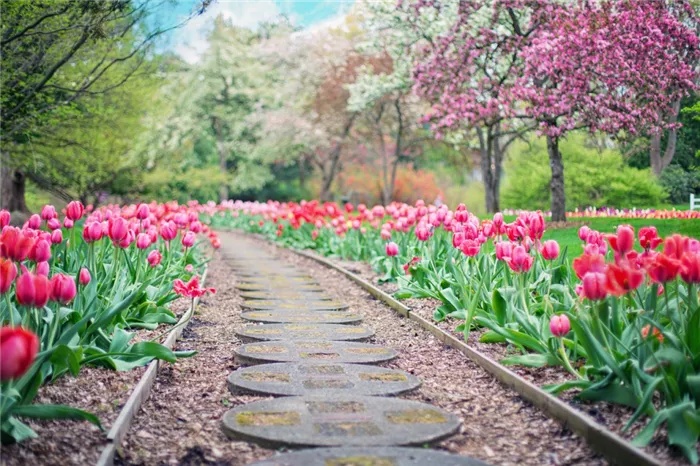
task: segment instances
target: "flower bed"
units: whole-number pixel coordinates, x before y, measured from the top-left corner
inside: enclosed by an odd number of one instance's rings
[[[700,241],[674,234],[663,241],[653,227],[640,229],[636,237],[633,228],[621,225],[615,234],[598,232],[584,226],[578,231],[585,251],[570,267],[558,244],[544,236],[546,225],[541,212],[521,212],[513,223],[504,223],[502,215],[481,221],[462,206],[453,211],[445,207],[395,204],[385,207],[346,206],[341,210],[337,205],[312,202],[297,204],[231,202],[222,206],[212,225],[228,225],[263,234],[290,247],[314,249],[321,254],[368,262],[383,275],[382,281],[397,281],[399,288],[395,295],[400,298],[433,298],[440,302],[432,317],[437,321],[458,320],[457,330],[468,340],[471,330],[479,328],[480,342],[508,344],[511,354],[500,361],[504,364],[537,367],[554,366],[566,371],[568,378],[544,387],[552,393],[574,392],[580,400],[605,401],[629,407],[634,411],[625,428],[647,421],[633,442],[645,446],[663,426],[670,444],[696,464],[700,429],[700,315],[696,284],[700,282]]]
[[[219,247],[217,236],[199,221],[199,213],[208,207],[195,204],[181,206],[176,203],[102,207],[94,210],[75,201],[67,205],[62,222],[53,206],[45,206],[40,214],[33,215],[21,228],[10,226],[10,213],[0,211],[0,293],[4,296],[0,305],[0,379],[2,383],[0,410],[3,443],[18,442],[37,435],[22,418],[57,419],[85,419],[101,427],[98,417],[86,411],[64,405],[32,404],[41,386],[68,373],[75,376],[87,365],[122,371],[142,366],[155,359],[173,362],[179,357],[192,356],[192,352],[173,352],[158,342],[166,331],[158,331],[161,324],[173,324],[178,321],[168,305],[179,295],[193,298],[206,290],[199,287],[197,275],[206,263],[197,234],[206,234],[212,246]],[[136,334],[147,329],[148,337]]]

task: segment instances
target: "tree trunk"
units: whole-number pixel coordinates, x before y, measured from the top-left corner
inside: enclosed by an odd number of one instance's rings
[[[551,220],[554,222],[561,222],[566,221],[566,209],[565,188],[564,169],[562,156],[558,146],[558,138],[547,135],[547,149],[550,160],[551,176],[550,186],[551,194],[551,211],[552,215]]]
[[[28,213],[29,211],[26,205],[25,198],[25,188],[26,176],[22,170],[16,170],[10,167],[4,162],[0,167],[0,208],[5,209],[11,212],[19,212]]]
[[[356,118],[357,114],[353,113],[348,119],[344,127],[343,132],[336,145],[331,151],[329,159],[331,164],[327,170],[323,166],[322,185],[320,195],[320,200],[323,202],[329,201],[331,196],[331,189],[336,173],[342,151],[342,144],[349,134]]]
[[[219,166],[222,173],[227,173],[226,158],[226,154],[223,137],[223,132],[220,119],[214,116],[213,123],[217,139],[217,148],[219,155]],[[219,188],[220,201],[224,201],[228,200],[229,195],[227,183],[223,182]]]
[[[485,191],[485,200],[487,213],[497,213],[500,209],[500,197],[499,193],[500,181],[500,157],[495,157],[493,153],[499,150],[498,144],[495,144],[496,137],[493,132],[493,127],[488,127],[485,136],[482,128],[477,128],[477,134],[479,138],[480,146],[480,164]]]
[[[652,135],[651,139],[650,156],[650,165],[655,176],[659,177],[664,169],[671,163],[675,154],[677,142],[677,129],[673,129],[668,131],[668,136],[665,150],[663,156],[661,153],[661,142],[662,132]],[[676,123],[680,110],[681,101],[680,99],[673,102],[672,111],[669,121],[671,123]]]

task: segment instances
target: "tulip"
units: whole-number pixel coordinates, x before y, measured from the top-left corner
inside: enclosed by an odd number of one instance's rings
[[[572,263],[572,268],[574,269],[575,273],[581,281],[585,275],[590,272],[605,272],[606,268],[605,260],[604,256],[597,254],[585,254],[574,259]]]
[[[101,223],[96,221],[85,223],[82,236],[85,241],[89,243],[93,242],[98,241],[102,238],[103,234],[103,228]]]
[[[633,249],[635,237],[633,228],[628,225],[620,225],[618,227],[616,235],[608,235],[607,239],[613,250],[622,256]]]
[[[659,343],[663,343],[664,339],[663,335],[658,328],[654,327],[652,331],[652,336],[656,338],[659,342]],[[641,335],[645,340],[648,336],[651,329],[651,325],[645,325],[641,330]]]
[[[14,227],[5,227],[0,235],[0,256],[8,258],[18,262],[25,260],[34,245],[35,240],[24,231]]]
[[[386,246],[386,252],[387,256],[392,257],[398,255],[399,251],[398,245],[394,242],[388,242]]]
[[[387,240],[391,239],[392,235],[391,231],[387,229],[382,229],[380,233],[380,235],[381,239],[386,241]]]
[[[125,237],[120,241],[115,244],[121,248],[128,248],[135,240],[135,234],[133,230],[127,230],[127,233]]]
[[[454,248],[459,248],[462,243],[463,243],[465,239],[464,237],[464,233],[460,232],[454,232],[452,238],[452,244]]]
[[[316,240],[319,234],[319,231],[316,229],[315,228],[312,232],[312,240]]]
[[[683,256],[687,252],[689,245],[689,239],[685,237],[678,234],[675,234],[670,236],[665,240],[664,245],[664,254],[678,260],[682,260]]]
[[[49,229],[53,231],[58,230],[61,228],[61,224],[59,220],[56,218],[52,218],[47,221],[47,225]]]
[[[7,293],[11,286],[17,275],[18,271],[16,266],[12,260],[0,257],[0,294],[4,294]]]
[[[35,242],[33,247],[30,251],[29,255],[29,259],[36,262],[44,262],[48,261],[51,257],[51,247],[49,242],[43,239],[39,239],[39,240]]]
[[[91,276],[88,269],[84,267],[80,269],[79,276],[79,283],[84,286],[90,283],[91,279]]]
[[[160,230],[160,234],[163,239],[168,242],[174,239],[177,235],[177,227],[174,222],[170,221],[161,225]]]
[[[606,277],[604,273],[598,272],[588,272],[583,278],[582,292],[583,296],[591,300],[601,300],[605,298],[607,294],[606,287]]]
[[[499,241],[495,246],[496,252],[496,256],[498,260],[503,260],[503,261],[507,258],[511,256],[513,248],[513,243],[505,241]]]
[[[538,212],[530,214],[529,218],[528,233],[531,239],[535,241],[540,240],[543,235],[545,227],[545,222],[542,214],[539,210]]]
[[[46,276],[37,274],[37,275],[28,272],[24,266],[22,266],[23,273],[17,278],[15,292],[17,300],[20,305],[41,308],[48,302],[49,296],[49,281]]]
[[[192,231],[188,231],[182,238],[181,244],[182,242],[183,247],[187,248],[191,248],[195,243],[195,235]]]
[[[622,296],[639,287],[642,283],[644,279],[644,272],[642,271],[627,265],[622,265],[610,264],[607,266],[606,277],[606,289],[608,293],[617,296]]]
[[[544,259],[547,260],[553,261],[559,256],[560,250],[559,244],[554,240],[548,240],[542,243],[541,253]]]
[[[45,220],[46,221],[57,218],[57,213],[54,206],[52,205],[46,205],[42,207],[41,215],[41,219]]]
[[[504,218],[502,212],[498,212],[494,215],[493,220],[493,225],[497,233],[500,234],[503,228],[504,224]]]
[[[54,230],[51,235],[51,243],[54,244],[58,244],[62,243],[63,239],[63,237],[62,230],[58,229]]]
[[[66,217],[74,222],[81,219],[84,214],[84,207],[82,203],[78,201],[73,201],[68,204],[66,211]]]
[[[147,249],[151,244],[151,237],[146,233],[141,233],[137,236],[136,241],[136,245],[138,249]]]
[[[664,241],[658,237],[658,233],[656,228],[652,226],[649,227],[644,227],[640,229],[638,234],[640,246],[646,250],[655,249]]]
[[[48,277],[45,275],[37,275],[33,276],[35,292],[33,305],[37,308],[43,308],[47,303],[49,299],[50,295],[50,283]]]
[[[20,327],[2,327],[0,330],[0,381],[5,381],[17,379],[23,376],[31,366],[39,349],[39,338],[33,333]]]
[[[38,275],[42,275],[46,277],[48,277],[50,271],[50,267],[48,262],[39,262],[37,265],[36,270],[36,274]]]
[[[578,235],[581,241],[587,242],[588,241],[588,237],[591,232],[591,230],[588,226],[584,225],[584,226],[580,227],[578,231]]]
[[[74,221],[67,217],[64,219],[63,226],[67,229],[72,229],[74,225]]]
[[[50,281],[50,299],[53,301],[59,302],[63,304],[67,304],[74,299],[77,291],[76,288],[76,284],[73,278],[64,274],[55,274]]]
[[[188,297],[193,298],[200,297],[208,292],[214,293],[216,292],[214,288],[203,288],[199,286],[198,277],[194,276],[189,282],[185,283],[181,279],[176,279],[173,283],[173,289],[177,294]]]
[[[680,273],[681,277],[685,282],[690,283],[700,283],[700,254],[685,254],[681,262],[681,269]]]
[[[30,217],[27,224],[29,228],[34,229],[39,229],[41,226],[41,218],[38,214],[34,214],[30,216]]]
[[[534,259],[527,251],[523,245],[514,246],[511,256],[504,259],[512,270],[519,273],[529,271],[532,266]]]
[[[108,222],[108,235],[113,242],[114,243],[118,243],[125,239],[129,231],[127,222],[124,218],[120,217],[115,217]]]
[[[647,272],[651,278],[653,280],[658,283],[665,283],[674,280],[680,271],[681,261],[675,260],[664,254],[657,254],[647,267]]]
[[[189,229],[194,233],[201,233],[202,231],[202,225],[199,221],[195,221],[191,223]],[[316,227],[319,228],[321,227]]]
[[[136,215],[136,216],[139,220],[143,220],[148,218],[150,213],[150,210],[147,204],[138,204]]]
[[[570,321],[567,315],[563,314],[561,315],[553,315],[550,319],[550,330],[553,335],[558,338],[563,337],[570,332],[571,326]]]
[[[162,259],[162,256],[160,252],[156,250],[153,250],[148,254],[147,259],[148,262],[151,267],[155,267],[159,265]]]
[[[473,240],[464,240],[461,244],[459,248],[466,256],[471,257],[475,256],[479,253],[481,244],[477,241]]]
[[[1,229],[10,224],[11,216],[10,212],[4,209],[0,211],[0,229]]]

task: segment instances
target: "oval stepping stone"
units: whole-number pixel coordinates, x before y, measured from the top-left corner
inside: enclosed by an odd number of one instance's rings
[[[486,463],[469,457],[454,455],[439,451],[428,450],[419,448],[393,447],[339,447],[335,448],[321,448],[278,455],[263,461],[253,463],[249,466],[342,466],[351,465],[374,466],[424,466],[428,465],[443,466],[490,466]]]
[[[250,282],[253,283],[310,283],[313,282],[307,278],[301,277],[278,277],[280,278],[270,277],[258,276],[256,277],[241,277],[239,282],[244,283]]]
[[[242,308],[254,310],[265,310],[269,309],[280,310],[310,310],[331,311],[344,310],[350,307],[346,304],[335,301],[305,300],[304,301],[292,300],[252,300],[241,303]]]
[[[290,277],[311,279],[312,277],[304,272],[296,271],[275,271],[253,270],[249,269],[245,270],[238,270],[234,269],[235,274],[240,277],[265,277],[281,279],[290,278]]]
[[[267,283],[257,283],[248,282],[244,283],[237,283],[234,287],[239,290],[252,291],[281,290],[291,291],[289,290],[300,291],[325,292],[324,288],[317,284],[300,284],[294,283],[284,284],[277,283],[273,284]]]
[[[420,381],[417,377],[401,371],[379,367],[357,364],[307,363],[278,363],[274,364],[266,364],[239,369],[228,376],[229,389],[234,393],[239,390],[268,395],[280,395],[284,396],[297,395],[341,394],[356,395],[395,395],[412,390],[420,386]]]
[[[344,311],[331,311],[327,312],[321,311],[303,311],[289,312],[289,310],[275,311],[277,310],[266,310],[264,311],[255,311],[245,312],[241,314],[242,319],[255,322],[276,323],[308,323],[331,324],[353,324],[362,321],[362,316],[356,313]]]
[[[326,293],[312,292],[300,292],[289,290],[286,291],[282,290],[273,291],[269,290],[263,291],[247,291],[240,293],[240,296],[246,299],[253,299],[272,300],[276,299],[281,300],[331,300],[334,298]]]
[[[459,428],[460,420],[453,414],[421,402],[392,398],[344,395],[346,396],[318,396],[288,397],[259,401],[240,406],[225,413],[222,422],[223,431],[232,438],[252,441],[263,445],[276,447],[283,446],[303,447],[326,446],[370,446],[417,445],[435,441],[448,437]]]
[[[236,358],[239,362],[247,364],[256,364],[274,362],[319,362],[342,363],[365,363],[369,364],[387,361],[395,358],[398,354],[394,349],[377,345],[363,343],[316,340],[304,340],[290,341],[280,340],[245,344],[234,350]]]
[[[364,340],[374,335],[374,331],[368,328],[354,326],[335,324],[264,324],[262,325],[250,325],[236,330],[237,336],[244,340],[304,340],[317,339],[322,340],[347,341]]]

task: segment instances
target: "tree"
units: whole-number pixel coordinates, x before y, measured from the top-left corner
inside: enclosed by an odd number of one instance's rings
[[[204,11],[210,0],[202,0],[188,17],[176,25],[164,27],[146,19],[168,2],[119,0],[108,2],[88,0],[32,0],[12,0],[3,3],[3,19],[0,34],[0,49],[3,69],[0,95],[2,142],[0,158],[2,184],[0,204],[12,210],[27,210],[23,199],[26,176],[40,182],[35,160],[21,157],[23,145],[40,140],[46,128],[66,119],[71,119],[87,111],[80,104],[86,97],[107,94],[134,77],[148,59],[157,38],[170,29],[181,26],[193,16]],[[116,73],[119,79],[108,79]]]

